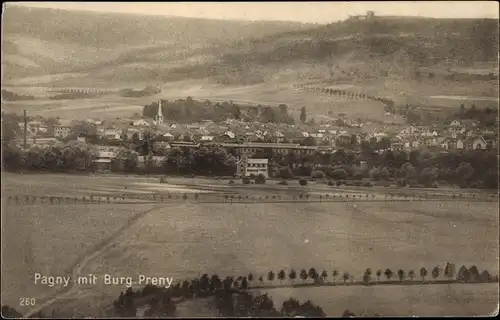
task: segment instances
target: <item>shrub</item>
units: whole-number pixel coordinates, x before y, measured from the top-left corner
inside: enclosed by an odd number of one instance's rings
[[[307,180],[303,179],[300,179],[299,181],[299,185],[303,186],[307,185]]]
[[[354,182],[353,180],[353,185],[356,186],[362,186],[362,181],[360,180],[355,180]]]
[[[229,184],[233,184],[236,182],[232,179],[230,179],[229,182]]]
[[[354,173],[353,179],[356,180],[362,180],[363,178],[363,174],[361,173],[356,173],[355,175]]]
[[[288,181],[283,179],[284,180],[279,181],[278,184],[279,185],[288,185]]]
[[[250,178],[248,177],[243,177],[242,180],[243,184],[250,184]]]
[[[341,186],[343,183],[343,181],[341,180],[337,180],[336,183],[337,186]]]
[[[266,182],[266,178],[263,174],[259,174],[255,179],[255,183],[258,184],[265,184]]]
[[[332,178],[337,179],[346,179],[348,175],[347,171],[343,169],[335,169],[337,170],[333,170],[331,174]]]
[[[385,168],[375,168],[371,170],[370,175],[370,176],[376,180],[386,180],[388,179],[390,175],[389,171]]]
[[[328,180],[328,185],[331,186],[335,186],[335,181],[332,180]]]
[[[396,186],[401,187],[403,187],[407,185],[406,180],[404,179],[400,179],[396,180]]]
[[[291,170],[288,166],[284,166],[286,167],[281,167],[278,173],[278,177],[284,179],[288,179],[293,178],[293,174]]]
[[[315,179],[321,179],[325,178],[325,176],[324,172],[320,170],[316,170],[311,173],[311,177]]]
[[[437,180],[438,176],[437,170],[430,168],[426,168],[422,170],[419,177],[420,183],[426,186],[431,186],[433,182]]]
[[[474,181],[475,182],[471,182],[469,186],[471,188],[479,188],[480,186],[481,184],[482,186],[482,182],[478,182]]]
[[[373,187],[374,184],[372,182],[368,181],[364,183],[364,186],[367,187]]]
[[[439,186],[440,186],[438,182],[437,183],[436,181],[432,183],[432,188],[439,188]]]

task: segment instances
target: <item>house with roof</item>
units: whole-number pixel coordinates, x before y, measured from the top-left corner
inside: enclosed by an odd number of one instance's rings
[[[111,170],[111,165],[114,158],[116,158],[117,152],[111,148],[107,148],[104,146],[99,146],[96,159],[93,160],[94,165],[96,166],[97,170]]]
[[[465,133],[467,129],[466,128],[461,122],[457,120],[453,120],[448,126],[447,131],[451,133]]]
[[[191,132],[184,131],[186,132],[179,133],[175,138],[176,140],[185,141],[193,141],[193,136]]]
[[[160,168],[163,166],[167,157],[165,156],[138,156],[138,167],[144,169],[145,169],[148,162],[150,161],[150,163],[153,167]]]
[[[351,141],[351,135],[346,131],[342,131],[341,133],[337,135],[336,140],[337,144],[342,145],[349,144]]]
[[[432,130],[428,129],[430,130],[425,130],[420,133],[420,136],[423,137],[437,137],[439,135],[436,130]]]
[[[163,149],[170,149],[171,147],[170,143],[168,141],[156,140],[154,141],[153,142],[153,148],[154,150]]]
[[[209,136],[205,135],[203,136],[202,136],[200,140],[203,142],[210,142],[214,141],[215,137],[213,136]]]
[[[404,139],[398,135],[399,136],[396,136],[392,139],[390,141],[390,150],[393,151],[403,151],[405,146]]]
[[[413,126],[408,126],[399,132],[399,133],[400,136],[405,137],[403,136],[415,135],[419,133],[419,129],[417,127]]]
[[[479,136],[474,136],[472,137],[467,137],[464,142],[464,145],[466,149],[471,150],[486,150],[488,144],[487,143],[483,137]]]
[[[285,135],[281,132],[280,131],[276,131],[274,134],[275,141],[278,143],[283,141],[285,139]]]
[[[422,137],[421,141],[421,145],[425,146],[426,147],[438,147],[439,145],[439,140],[437,137],[431,136],[424,136],[426,137]]]
[[[442,150],[443,149],[447,151],[452,150],[463,150],[464,148],[464,141],[461,139],[453,137],[446,137],[441,143]]]
[[[244,155],[236,164],[236,175],[242,177],[254,176],[263,175],[267,178],[269,176],[268,171],[269,173],[268,164],[268,159],[253,158],[249,158]]]
[[[48,131],[48,127],[46,125],[39,121],[30,121],[28,122],[27,123],[27,133],[30,135],[35,135],[38,133],[44,133]],[[21,133],[24,132],[24,122],[19,122],[18,125],[19,128]]]
[[[138,127],[149,127],[150,125],[151,124],[147,121],[143,119],[138,119],[140,120],[137,120],[133,122],[133,126]]]
[[[403,145],[404,149],[411,150],[418,149],[420,146],[420,140],[415,138],[406,138],[408,139],[404,139]]]
[[[60,121],[61,123],[53,126],[53,136],[57,138],[65,138],[69,136],[71,132],[71,122],[65,121]]]

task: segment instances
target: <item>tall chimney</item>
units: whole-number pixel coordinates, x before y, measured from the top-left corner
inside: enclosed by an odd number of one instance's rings
[[[28,111],[24,110],[24,149],[27,149],[27,112]]]

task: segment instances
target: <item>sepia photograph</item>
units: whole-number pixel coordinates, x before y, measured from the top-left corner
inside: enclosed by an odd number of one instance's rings
[[[415,317],[444,317],[499,316],[499,1],[150,2],[12,1],[2,4],[1,54],[1,318],[82,318]]]

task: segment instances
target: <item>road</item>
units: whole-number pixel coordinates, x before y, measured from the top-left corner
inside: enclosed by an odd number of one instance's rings
[[[151,209],[143,211],[130,218],[125,225],[118,230],[112,235],[97,245],[91,252],[87,253],[80,257],[73,267],[71,274],[71,279],[76,280],[80,275],[83,268],[92,260],[114,245],[119,236],[136,224],[141,219],[151,212],[167,206],[169,204],[161,204]],[[48,307],[57,301],[68,297],[76,292],[79,287],[74,281],[70,281],[70,285],[61,290],[51,297],[45,302],[36,306],[25,314],[24,317],[28,318]]]

